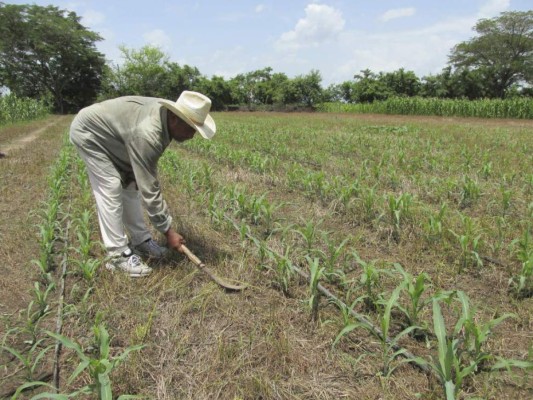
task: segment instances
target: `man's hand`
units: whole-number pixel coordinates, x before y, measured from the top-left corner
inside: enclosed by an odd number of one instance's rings
[[[183,252],[181,246],[185,244],[185,239],[179,234],[171,228],[165,233],[167,239],[167,243],[169,248],[176,250],[180,252]]]

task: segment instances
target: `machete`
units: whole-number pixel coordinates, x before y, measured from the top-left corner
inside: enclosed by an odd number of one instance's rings
[[[219,285],[229,290],[237,291],[241,291],[247,287],[246,285],[236,285],[229,282],[224,279],[219,277],[206,267],[206,265],[195,255],[184,245],[181,245],[181,249],[186,255],[201,271],[205,273],[214,281]]]

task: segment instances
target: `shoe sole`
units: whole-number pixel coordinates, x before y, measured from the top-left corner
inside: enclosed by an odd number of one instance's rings
[[[129,275],[129,276],[133,278],[144,277],[150,275],[152,271],[151,269],[145,272],[137,273],[130,273],[126,271],[122,270],[119,269],[119,271]],[[117,269],[113,264],[107,263],[105,267],[106,267],[106,269],[112,272],[118,271],[117,270]]]

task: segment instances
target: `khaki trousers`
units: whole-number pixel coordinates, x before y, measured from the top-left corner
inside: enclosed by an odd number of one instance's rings
[[[134,182],[123,188],[119,173],[105,154],[93,148],[83,148],[76,146],[78,153],[86,166],[97,208],[99,224],[103,243],[109,256],[116,256],[129,248],[128,241],[128,234],[131,241],[131,245],[135,246],[151,238],[151,234],[144,221],[143,209],[139,193]]]

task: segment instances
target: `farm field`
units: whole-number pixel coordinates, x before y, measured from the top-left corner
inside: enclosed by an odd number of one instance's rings
[[[83,166],[65,137],[71,118],[50,117],[43,121],[0,127],[0,150],[11,145],[12,151],[0,163],[1,219],[0,254],[3,258],[0,303],[2,350],[0,354],[0,397],[10,397],[24,382],[59,382],[60,392],[68,395],[98,381],[98,374],[88,368],[73,377],[83,357],[123,361],[110,366],[113,394],[135,394],[154,399],[445,399],[445,387],[458,398],[532,399],[533,327],[533,121],[335,114],[213,113],[219,130],[212,142],[197,138],[183,145],[172,144],[158,164],[164,196],[173,213],[177,230],[185,236],[189,248],[219,275],[249,284],[244,292],[225,292],[178,253],[160,263],[149,277],[137,280],[99,268],[102,255],[93,200]],[[64,339],[57,371],[53,335],[60,322],[62,337],[78,342],[78,347]],[[14,145],[14,140],[46,126],[31,142]],[[51,387],[37,387],[19,394],[26,399]]]

